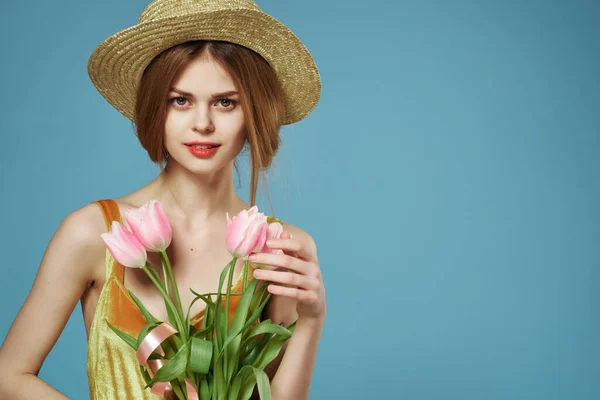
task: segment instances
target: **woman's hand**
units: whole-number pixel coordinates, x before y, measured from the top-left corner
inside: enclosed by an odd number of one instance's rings
[[[310,251],[307,245],[300,240],[291,238],[290,232],[284,231],[278,239],[272,239],[267,242],[267,247],[274,249],[281,249],[285,254],[254,253],[249,256],[250,262],[284,269],[269,270],[258,268],[254,270],[254,278],[279,283],[284,285],[268,284],[268,291],[273,294],[292,298],[297,301],[296,309],[299,319],[315,319],[324,318],[326,313],[325,298],[325,293],[316,253]]]

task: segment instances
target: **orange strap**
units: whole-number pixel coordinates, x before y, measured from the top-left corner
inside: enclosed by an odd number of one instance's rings
[[[119,208],[117,204],[114,200],[110,199],[105,199],[93,202],[99,205],[102,211],[105,221],[107,232],[110,232],[112,228],[112,222],[114,221],[121,222],[120,212]],[[124,279],[124,267],[119,263],[115,260],[113,264],[113,273],[117,276],[119,280],[123,283]]]

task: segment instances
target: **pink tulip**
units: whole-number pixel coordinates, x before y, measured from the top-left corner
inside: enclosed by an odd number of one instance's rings
[[[273,222],[268,225],[268,229],[267,240],[276,239],[280,238],[284,230],[282,224],[278,222]],[[279,254],[283,254],[283,251],[280,249],[275,249],[268,247],[265,242],[264,248],[260,251],[263,253]]]
[[[281,223],[277,222],[273,222],[268,225],[267,240],[274,239],[279,239],[284,231]],[[280,254],[284,254],[283,250],[279,249],[274,249],[267,246],[265,240],[265,244],[262,250],[260,250],[261,253]],[[255,263],[253,263],[256,268],[271,270],[273,270],[277,267]]]
[[[142,206],[136,209],[126,212],[125,219],[129,229],[143,245],[147,251],[156,252],[165,251],[172,241],[172,231],[170,223],[159,200],[150,200]]]
[[[259,213],[256,205],[247,210],[242,210],[231,220],[226,212],[227,222],[226,247],[231,254],[237,258],[247,259],[248,255],[262,250],[266,241],[268,229],[267,218],[263,213]]]
[[[147,257],[146,251],[142,243],[137,239],[135,235],[126,229],[117,221],[112,222],[111,232],[100,234],[109,251],[115,260],[124,266],[132,268],[140,268],[146,265]]]

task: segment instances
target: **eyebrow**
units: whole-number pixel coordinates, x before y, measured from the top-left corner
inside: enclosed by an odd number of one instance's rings
[[[238,92],[236,91],[225,91],[227,92],[217,93],[213,94],[212,96],[213,100],[215,98],[221,97],[230,96],[238,94]],[[170,89],[171,91],[176,92],[182,95],[190,97],[194,97],[195,96],[191,93],[173,87],[173,88]]]

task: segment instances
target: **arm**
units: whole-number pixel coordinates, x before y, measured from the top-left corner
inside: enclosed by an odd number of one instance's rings
[[[293,241],[284,233],[278,243],[287,255],[261,258],[262,263],[285,268],[290,271],[295,271],[304,277],[288,272],[267,272],[258,284],[274,283],[286,287],[283,292],[273,295],[264,310],[265,318],[275,323],[283,322],[287,326],[297,320],[296,326],[291,338],[285,343],[279,354],[265,369],[271,383],[272,400],[293,400],[308,399],[314,365],[326,314],[325,295],[314,241],[307,233],[296,227],[286,224],[285,230],[293,233]],[[256,387],[252,399],[259,399]],[[292,282],[292,275],[296,275],[296,282]],[[288,255],[298,257],[293,265],[294,259]],[[301,286],[310,287],[310,290],[302,289]],[[294,250],[286,250],[285,246],[289,246]]]
[[[0,350],[0,398],[13,400],[24,399],[67,399],[69,398],[37,377],[44,361],[58,339],[80,298],[93,278],[94,263],[103,257],[102,242],[100,237],[99,222],[104,222],[98,219],[98,209],[96,205],[90,204],[71,213],[64,219],[49,243],[42,260],[30,292],[10,328]]]
[[[320,319],[310,320],[299,319],[291,338],[286,342],[287,347],[282,360],[271,382],[272,400],[295,399],[308,399],[313,372],[319,343],[324,323],[324,318]]]

